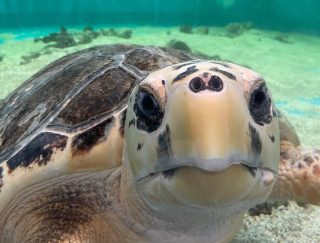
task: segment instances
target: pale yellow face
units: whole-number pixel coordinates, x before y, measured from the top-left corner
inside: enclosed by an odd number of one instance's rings
[[[126,117],[124,159],[129,168],[137,190],[145,200],[153,204],[167,204],[174,203],[207,207],[232,204],[238,202],[245,201],[257,203],[266,199],[271,191],[273,186],[280,156],[279,147],[279,132],[278,121],[270,94],[262,77],[250,70],[231,63],[194,61],[171,66],[152,73],[143,80],[141,84],[134,89],[130,98]]]

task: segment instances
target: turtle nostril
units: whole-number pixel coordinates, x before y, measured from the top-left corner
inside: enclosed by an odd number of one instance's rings
[[[205,87],[205,85],[203,81],[200,77],[196,77],[192,79],[189,84],[190,89],[194,92],[198,92],[204,89]]]
[[[209,89],[215,91],[221,91],[223,88],[223,82],[220,77],[214,75],[214,76],[211,77],[208,84],[209,84]]]

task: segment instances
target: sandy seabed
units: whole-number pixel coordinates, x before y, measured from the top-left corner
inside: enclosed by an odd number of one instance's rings
[[[21,83],[47,64],[67,54],[92,46],[106,44],[123,43],[165,46],[172,39],[183,41],[191,48],[194,53],[200,53],[210,56],[218,55],[224,60],[228,60],[249,67],[263,75],[279,108],[287,115],[300,137],[303,146],[310,147],[320,147],[320,37],[287,32],[289,43],[280,42],[274,38],[278,33],[253,29],[235,38],[230,38],[225,35],[225,29],[211,27],[208,36],[199,33],[189,34],[181,33],[178,28],[132,27],[133,33],[132,38],[128,39],[104,36],[94,39],[91,43],[63,49],[54,48],[46,54],[34,59],[28,64],[21,65],[21,56],[43,50],[45,44],[41,42],[35,43],[32,38],[17,40],[15,35],[8,33],[0,33],[0,39],[4,39],[4,43],[0,45],[0,54],[4,57],[0,64],[0,100],[15,89]],[[273,214],[252,217],[247,216],[243,226],[233,243],[246,242],[320,242],[320,207],[312,206],[300,207],[291,202],[287,208],[283,206],[273,210]]]

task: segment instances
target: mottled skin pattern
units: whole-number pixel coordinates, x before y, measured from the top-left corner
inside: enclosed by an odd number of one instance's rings
[[[270,194],[272,199],[303,201],[309,203],[320,204],[320,151],[316,149],[303,150],[293,129],[281,112],[276,110],[269,91],[262,77],[253,71],[231,63],[197,60],[190,54],[153,47],[121,45],[96,47],[66,56],[45,68],[28,80],[5,100],[0,109],[0,242],[226,242],[233,238],[241,225],[244,213],[251,207],[266,200]]]

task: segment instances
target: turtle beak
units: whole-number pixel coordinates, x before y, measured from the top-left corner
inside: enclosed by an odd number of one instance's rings
[[[246,106],[246,102],[238,86],[231,84],[227,84],[224,89],[219,92],[215,92],[208,90],[196,93],[192,93],[187,86],[181,86],[175,89],[169,100],[170,104],[168,108],[167,115],[172,139],[171,144],[173,153],[173,157],[181,161],[190,160],[194,159],[191,165],[210,171],[217,171],[225,169],[230,166],[230,163],[234,163],[234,158],[244,161],[247,157],[250,140],[248,134],[249,119],[250,115]]]

